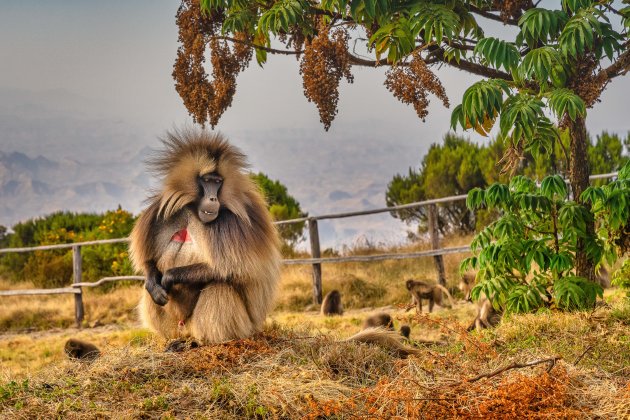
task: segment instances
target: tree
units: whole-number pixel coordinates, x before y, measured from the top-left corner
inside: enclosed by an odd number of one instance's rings
[[[5,226],[1,225],[0,226],[0,247],[4,247],[6,245],[7,233],[7,229]]]
[[[309,215],[301,210],[299,202],[288,193],[287,187],[277,180],[271,180],[268,176],[261,172],[250,175],[261,189],[267,200],[270,212],[274,220],[278,221],[305,217]],[[297,223],[279,225],[278,229],[283,242],[283,254],[287,255],[292,253],[295,246],[302,238],[305,222]]]
[[[477,271],[477,283],[470,294],[475,300],[482,294],[492,297],[493,305],[509,312],[530,312],[546,305],[562,309],[592,309],[597,296],[602,297],[603,291],[600,285],[576,274],[577,261],[574,257],[580,241],[584,241],[590,254],[596,254],[596,262],[603,257],[612,265],[619,256],[627,253],[630,249],[630,161],[619,170],[617,179],[601,187],[591,186],[585,190],[580,198],[591,205],[591,210],[569,198],[569,189],[561,175],[551,175],[544,178],[539,185],[528,177],[514,176],[508,184],[495,183],[486,189],[475,188],[468,194],[467,205],[472,209],[483,207],[500,209],[501,216],[481,231],[473,240],[471,247],[475,255],[464,260],[461,265],[462,270],[473,269]],[[627,262],[614,278],[615,283],[626,288],[629,283],[622,278],[628,267]],[[589,234],[587,221],[596,221],[597,237]]]
[[[595,174],[606,173],[617,171],[624,166],[626,162],[630,159],[630,132],[624,140],[616,134],[612,135],[604,131],[602,134],[596,137],[595,143],[589,140],[588,153],[588,159],[591,172]]]
[[[419,169],[409,168],[408,174],[396,174],[387,186],[386,201],[388,207],[436,198],[464,194],[474,187],[484,188],[496,182],[509,182],[509,176],[501,171],[496,162],[504,155],[507,146],[504,139],[496,137],[487,144],[476,144],[461,136],[449,132],[444,138],[442,143],[433,143],[422,161]],[[608,173],[619,170],[629,159],[630,134],[625,139],[605,132],[597,136],[595,142],[588,136],[588,158],[590,167],[594,169],[594,173]],[[470,212],[463,201],[438,205],[438,227],[442,234],[452,231],[466,234],[482,228],[497,217],[496,212]],[[540,180],[546,176],[556,174],[566,177],[567,169],[562,158],[558,159],[562,154],[562,149],[556,144],[554,152],[549,156],[540,156],[536,158],[530,153],[525,153],[514,173],[534,178]],[[427,215],[426,207],[419,207],[392,212],[392,217],[399,218],[409,224],[418,224],[421,231],[425,230]],[[607,181],[602,179],[595,184],[604,185]],[[568,143],[567,136],[562,136],[561,141]]]
[[[386,193],[386,202],[388,206],[392,206],[441,197],[464,194],[474,187],[481,187],[486,185],[480,166],[479,158],[480,147],[463,137],[448,133],[444,138],[443,144],[432,144],[428,152],[424,157],[418,171],[410,167],[408,176],[396,175],[388,185]],[[468,210],[464,202],[454,202],[438,206],[438,228],[442,234],[451,231],[466,233],[474,232],[475,226],[475,221],[472,213]],[[425,206],[401,211],[392,212],[392,216],[409,223],[420,222],[420,228],[424,230],[428,215]]]
[[[336,115],[340,79],[352,80],[352,66],[389,66],[384,84],[401,102],[412,105],[421,119],[426,118],[430,93],[439,98],[446,107],[450,106],[443,87],[431,67],[445,64],[484,77],[467,89],[460,104],[453,110],[452,127],[474,128],[480,134],[488,134],[497,120],[500,134],[511,142],[501,162],[515,167],[525,152],[551,153],[560,133],[545,112],[550,111],[570,137],[569,149],[564,151],[573,196],[582,204],[580,197],[589,184],[587,152],[586,109],[594,105],[610,82],[630,69],[630,43],[628,38],[630,7],[616,8],[611,0],[561,0],[556,10],[540,7],[531,0],[506,1],[482,0],[422,1],[324,0],[320,2],[301,0],[262,1],[218,0],[184,0],[177,16],[180,45],[173,73],[177,90],[194,119],[214,126],[231,103],[238,73],[248,66],[254,52],[258,64],[264,64],[268,53],[299,55],[305,96],[317,106],[322,123],[328,128]],[[477,20],[479,16],[514,27],[516,35],[509,40],[484,35],[484,29]],[[577,272],[583,276],[592,277],[592,262],[587,256],[584,244],[579,243],[577,255]],[[204,66],[206,45],[210,45],[212,79],[208,80]],[[355,41],[364,44],[374,60],[364,58],[355,53]],[[271,38],[284,42],[287,48],[271,48]],[[589,234],[593,233],[594,226],[589,222]],[[613,26],[611,18],[621,22]]]

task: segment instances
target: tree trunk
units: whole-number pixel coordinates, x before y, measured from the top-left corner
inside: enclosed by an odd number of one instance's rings
[[[433,250],[439,249],[439,235],[437,227],[438,225],[438,214],[437,207],[434,203],[428,206],[428,217],[429,233]],[[444,264],[442,255],[434,255],[434,260],[438,277],[438,283],[446,288],[446,280]]]
[[[585,189],[589,187],[589,178],[590,172],[587,153],[588,143],[586,127],[584,118],[578,117],[575,121],[570,123],[570,164],[569,177],[573,198],[577,202],[586,206],[590,209],[590,205],[581,202],[580,196]],[[583,240],[579,239],[577,243],[576,262],[576,275],[594,280],[594,265],[587,257],[585,250],[585,245]],[[594,234],[594,222],[592,221],[587,223],[587,234]]]

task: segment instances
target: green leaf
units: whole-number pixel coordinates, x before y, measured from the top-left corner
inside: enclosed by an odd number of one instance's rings
[[[482,56],[489,64],[498,69],[502,67],[509,72],[516,67],[520,59],[520,55],[515,45],[493,37],[489,37],[479,40],[474,50],[474,54]]]
[[[551,200],[561,199],[565,199],[568,195],[568,189],[566,183],[562,177],[558,175],[546,176],[542,181],[540,189],[541,189],[542,194]]]
[[[580,199],[583,202],[587,202],[593,204],[606,200],[606,195],[604,191],[601,187],[596,187],[590,186],[581,194]]]
[[[459,269],[460,273],[464,273],[470,270],[476,270],[478,267],[477,261],[477,257],[472,256],[474,257],[469,257],[462,260],[460,264],[460,268]]]
[[[562,0],[562,6],[564,10],[573,12],[574,13],[583,8],[587,8],[591,6],[592,6],[593,2],[592,0]]]
[[[544,301],[542,297],[546,291],[542,287],[534,284],[520,284],[522,285],[517,285],[509,290],[506,305],[506,311],[509,313],[525,313],[534,311],[544,305]]]
[[[573,276],[568,276],[555,281],[553,288],[553,296],[557,306],[564,309],[572,310],[579,309],[577,310],[592,308],[598,296],[603,298],[603,290],[599,284],[587,280],[581,277]]]
[[[297,25],[303,21],[305,13],[305,9],[308,5],[302,0],[283,0],[276,3],[269,9],[262,13],[258,21],[258,31],[266,33],[272,32],[275,36],[281,32],[289,32],[291,26]]]
[[[376,13],[376,0],[364,0],[365,7],[366,13],[370,18],[374,18]]]
[[[414,23],[413,32],[421,36],[426,43],[434,41],[439,44],[445,36],[449,41],[459,32],[460,26],[460,17],[454,12],[452,8],[446,5],[431,3],[420,3],[416,10],[413,21]]]
[[[498,240],[513,237],[523,237],[523,226],[515,216],[508,214],[499,219],[494,225],[494,235]]]
[[[573,255],[566,253],[562,252],[551,256],[549,266],[550,269],[555,271],[559,273],[565,272],[572,269],[574,265],[573,260]]]
[[[503,111],[501,114],[499,126],[501,135],[505,137],[509,137],[509,133],[513,128],[515,134],[513,137],[515,142],[519,142],[522,135],[527,140],[532,140],[536,134],[535,128],[538,124],[540,119],[544,118],[544,104],[540,99],[526,93],[520,93],[507,98],[503,106]]]
[[[569,19],[562,31],[559,38],[559,46],[564,55],[575,58],[584,54],[587,49],[593,48],[594,42],[594,35],[602,35],[602,23],[597,20],[595,9],[582,9]]]
[[[624,165],[618,172],[618,179],[621,180],[630,180],[630,160],[628,160]]]
[[[456,107],[451,118],[451,123],[454,128],[458,123],[465,129],[474,128],[482,134],[488,132],[487,128],[490,128],[487,122],[493,122],[496,117],[501,111],[503,103],[503,94],[509,94],[509,87],[504,80],[493,79],[479,81],[475,83],[466,90],[463,96],[461,106]]]
[[[467,207],[471,210],[477,209],[481,207],[486,203],[484,203],[485,195],[485,191],[479,187],[475,187],[469,191],[467,196],[466,203]]]
[[[519,34],[527,43],[531,47],[536,47],[539,42],[546,44],[557,39],[561,30],[565,25],[568,19],[568,15],[563,10],[551,10],[539,8],[534,8],[526,11],[519,20],[518,24],[521,30]]]
[[[548,99],[549,105],[558,120],[562,119],[565,115],[569,115],[569,116],[573,122],[578,117],[584,117],[586,114],[586,107],[584,101],[570,89],[563,88],[561,89],[554,89],[547,95]]]
[[[492,208],[500,206],[501,204],[505,205],[509,204],[510,200],[510,192],[508,186],[499,183],[495,183],[489,187],[486,191],[485,196],[485,200],[488,207]]]
[[[567,202],[563,204],[558,213],[558,218],[562,227],[567,233],[572,231],[578,234],[578,236],[586,236],[586,226],[592,219],[591,213],[583,206],[574,202]]]
[[[550,46],[544,46],[544,47],[533,49],[526,54],[519,68],[519,72],[522,78],[528,78],[533,77],[537,82],[544,83],[550,81],[556,86],[563,86],[566,80],[566,75],[562,58],[559,52],[554,48]]]
[[[369,41],[370,45],[374,48],[377,59],[380,59],[381,55],[387,52],[388,57],[388,61],[394,64],[409,55],[415,49],[415,40],[409,20],[405,18],[400,18],[395,21],[381,27],[370,37]]]
[[[510,181],[509,187],[512,192],[523,193],[530,193],[536,191],[536,183],[531,179],[521,175],[515,175]]]

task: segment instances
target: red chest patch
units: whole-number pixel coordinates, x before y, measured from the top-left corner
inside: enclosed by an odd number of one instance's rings
[[[174,234],[171,239],[171,241],[177,242],[181,243],[192,242],[192,238],[190,234],[188,233],[187,229],[182,229]]]

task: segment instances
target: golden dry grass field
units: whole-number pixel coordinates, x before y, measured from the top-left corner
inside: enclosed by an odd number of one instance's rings
[[[433,314],[406,312],[399,305],[409,302],[403,283],[408,278],[435,278],[431,259],[368,263],[332,264],[323,266],[324,292],[336,288],[342,291],[346,312],[343,316],[327,318],[310,306],[311,267],[290,266],[283,269],[279,304],[269,318],[263,333],[249,339],[195,349],[179,354],[163,353],[164,344],[138,325],[135,312],[141,285],[118,287],[106,293],[91,289],[84,294],[86,319],[81,330],[73,327],[73,296],[5,297],[0,307],[0,418],[342,418],[630,418],[630,301],[621,290],[607,289],[604,301],[594,311],[573,313],[550,311],[504,318],[497,328],[480,333],[464,331],[475,315],[475,305],[458,301],[453,309],[439,308]],[[398,326],[405,322],[412,326],[412,343],[417,345],[420,353],[403,360],[382,348],[343,340],[360,330],[363,319],[382,309],[392,314]],[[62,345],[70,336],[88,340],[100,346],[103,355],[93,363],[66,360]],[[446,258],[447,278],[455,280],[460,255]],[[24,287],[0,282],[0,289]],[[449,242],[449,246],[467,243],[465,238]],[[419,340],[438,340],[438,344],[421,344]],[[520,365],[536,362],[531,368]]]

